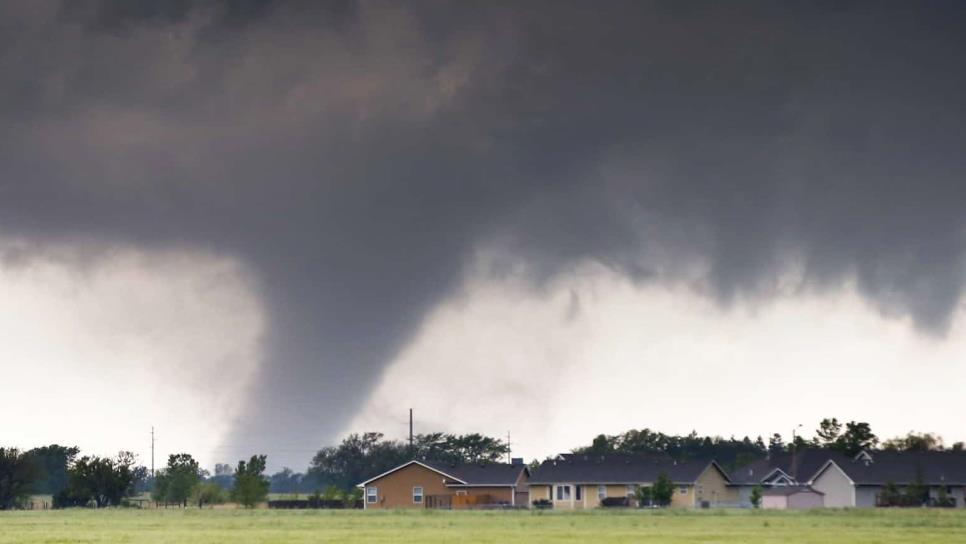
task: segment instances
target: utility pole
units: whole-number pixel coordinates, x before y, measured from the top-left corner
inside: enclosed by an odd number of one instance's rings
[[[155,464],[154,460],[155,448],[155,440],[154,425],[151,428],[151,475],[153,480],[155,473]]]
[[[511,442],[510,439],[510,432],[508,429],[507,436],[507,460],[508,464],[512,464]]]
[[[413,410],[411,407],[409,410],[409,440],[410,452],[414,455],[414,447],[413,424]]]

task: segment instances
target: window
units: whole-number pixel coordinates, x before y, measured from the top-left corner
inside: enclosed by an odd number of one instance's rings
[[[577,501],[581,501],[582,499],[582,486],[578,485],[576,486],[575,487],[575,493],[576,497],[575,497]]]
[[[607,497],[606,485],[598,485],[597,490],[598,499],[602,500],[603,499]]]
[[[376,503],[378,494],[377,487],[366,487],[366,499],[367,503],[372,504]]]
[[[556,500],[561,501],[567,501],[571,500],[571,485],[560,485],[556,487]]]
[[[412,497],[413,503],[423,503],[423,488],[420,486],[414,486],[412,489]]]
[[[637,486],[636,484],[630,484],[625,486],[625,495],[629,497],[633,497],[636,496],[636,492]]]
[[[682,494],[687,494],[688,492],[688,487],[686,486],[679,486],[679,493]]]

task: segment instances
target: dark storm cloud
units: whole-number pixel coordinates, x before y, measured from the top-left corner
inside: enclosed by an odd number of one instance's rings
[[[460,284],[465,263],[481,246],[525,262],[538,282],[583,259],[596,259],[642,281],[676,281],[689,274],[721,301],[766,297],[791,263],[803,267],[803,289],[835,288],[850,280],[882,312],[911,316],[924,331],[943,333],[959,300],[963,278],[966,159],[963,12],[957,3],[644,3],[280,3],[240,2],[29,2],[0,4],[0,234],[27,240],[35,249],[56,242],[185,247],[235,255],[254,270],[270,320],[263,369],[243,422],[258,443],[290,444],[331,437],[358,408],[385,365],[412,334],[425,312]]]

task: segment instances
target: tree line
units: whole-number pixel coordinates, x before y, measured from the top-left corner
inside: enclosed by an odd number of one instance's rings
[[[92,506],[97,507],[120,506],[144,492],[150,492],[152,499],[159,503],[187,506],[189,502],[201,506],[232,500],[247,507],[253,507],[268,496],[269,480],[264,476],[266,456],[257,454],[247,461],[241,460],[231,474],[222,473],[212,477],[187,453],[169,455],[167,466],[152,476],[146,467],[137,464],[135,454],[121,451],[116,457],[85,456],[79,457],[80,449],[54,444],[25,451],[14,448],[0,448],[0,510],[24,507],[32,494],[51,495],[54,508]]]
[[[747,436],[742,438],[713,436],[701,436],[694,432],[687,435],[670,435],[648,429],[632,430],[616,435],[597,435],[589,446],[574,448],[573,453],[593,454],[619,453],[664,455],[677,460],[702,459],[715,459],[726,468],[733,469],[768,456],[808,448],[824,448],[852,455],[864,450],[919,451],[964,451],[964,442],[956,442],[947,448],[941,436],[931,433],[919,433],[911,431],[906,435],[880,441],[867,422],[850,421],[843,423],[836,418],[824,418],[818,425],[810,439],[797,435],[787,444],[780,433],[774,433],[766,440],[760,435],[753,440]]]

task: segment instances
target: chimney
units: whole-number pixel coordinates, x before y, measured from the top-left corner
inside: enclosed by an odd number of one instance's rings
[[[524,459],[521,457],[515,457],[511,459],[511,464],[514,466],[522,466],[524,463]]]

